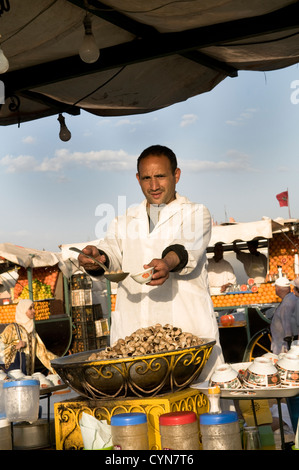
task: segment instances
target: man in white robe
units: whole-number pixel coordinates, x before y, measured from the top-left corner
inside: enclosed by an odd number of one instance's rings
[[[117,340],[131,334],[139,328],[157,324],[169,324],[201,337],[216,340],[216,344],[200,378],[204,381],[210,375],[215,366],[223,362],[222,352],[219,340],[219,333],[208,286],[206,250],[211,236],[211,215],[205,206],[191,202],[177,193],[176,188],[181,172],[177,165],[176,157],[170,149],[157,145],[144,150],[138,159],[136,176],[146,199],[136,207],[128,209],[125,215],[117,217],[111,224],[105,238],[97,247],[88,246],[82,251],[95,257],[100,261],[106,263],[110,270],[121,270],[132,274],[152,266],[154,270],[152,281],[147,284],[138,284],[129,276],[118,284],[116,306],[112,314],[111,335],[111,345]],[[89,273],[98,274],[98,266],[85,256],[79,254],[78,261]]]

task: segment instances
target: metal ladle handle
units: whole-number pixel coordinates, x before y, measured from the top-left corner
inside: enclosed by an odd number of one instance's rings
[[[83,251],[75,247],[70,247],[69,249],[76,252],[81,254],[91,259],[99,265],[101,266],[104,271],[105,272],[109,272],[107,267],[102,263],[92,256],[84,253]]]

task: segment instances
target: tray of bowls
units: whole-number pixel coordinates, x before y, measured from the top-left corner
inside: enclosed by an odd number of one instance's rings
[[[299,346],[292,348],[286,353],[278,355],[267,353],[260,357],[255,358],[252,362],[246,362],[229,364],[225,363],[215,368],[208,382],[194,383],[190,386],[198,389],[203,393],[207,394],[209,387],[218,385],[220,388],[221,397],[234,399],[251,398],[284,398],[293,397],[299,395]]]

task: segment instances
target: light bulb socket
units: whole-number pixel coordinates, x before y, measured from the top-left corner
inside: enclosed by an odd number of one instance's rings
[[[62,115],[61,113],[60,113],[57,119],[58,120],[60,124],[60,128],[59,137],[62,141],[66,142],[71,139],[71,133],[67,127],[65,123],[65,119]]]
[[[83,22],[85,31],[86,36],[87,35],[90,35],[94,34],[92,32],[92,25],[90,17],[87,15],[86,15]]]

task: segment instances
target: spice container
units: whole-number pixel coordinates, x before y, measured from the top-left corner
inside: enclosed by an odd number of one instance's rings
[[[231,411],[214,414],[207,413],[200,415],[200,431],[202,439],[202,444],[203,450],[242,450],[242,446],[238,416],[236,412],[232,411]]]
[[[122,413],[112,416],[111,421],[111,432],[113,445],[115,450],[149,450],[147,419],[146,414],[142,413]]]
[[[177,412],[173,412],[162,414],[159,419],[162,449],[179,450],[200,450],[199,435],[199,429],[198,420],[195,412],[191,411],[179,411]]]
[[[7,419],[11,422],[15,422],[26,421],[32,423],[38,419],[39,406],[40,384],[38,380],[34,380],[28,379],[29,380],[11,381],[3,383],[5,412]]]
[[[208,390],[209,408],[209,412],[210,414],[221,413],[220,400],[220,388],[217,384],[217,386],[209,387]]]

